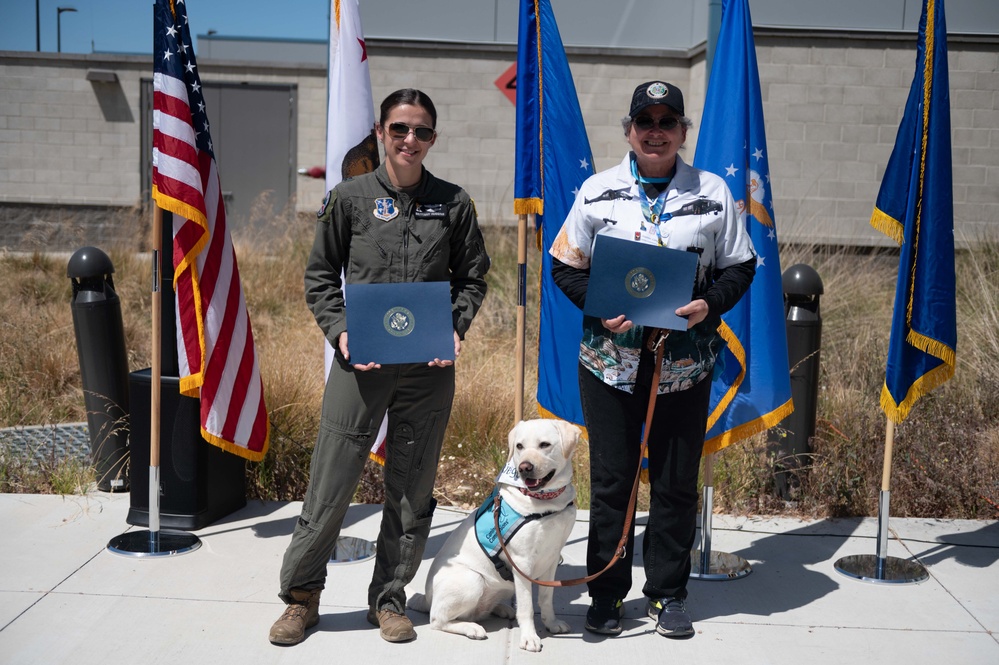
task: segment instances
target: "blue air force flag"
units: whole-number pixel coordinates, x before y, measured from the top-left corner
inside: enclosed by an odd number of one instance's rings
[[[727,343],[713,381],[704,454],[708,454],[775,425],[792,412],[780,266],[759,79],[748,0],[725,0],[717,48],[710,76],[694,165],[724,178],[736,202],[758,255],[756,276],[750,288],[737,305],[725,314],[719,330]]]
[[[894,147],[881,186],[870,224],[900,244],[900,257],[885,380],[880,401],[886,416],[896,423],[904,421],[917,399],[954,376],[957,338],[956,321],[952,172],[947,47],[943,0],[924,0],[919,32],[915,73]]]
[[[542,258],[540,286],[540,320],[537,400],[541,411],[578,424],[583,423],[578,386],[577,364],[582,327],[582,314],[556,286],[551,277],[551,257],[548,252],[565,219],[580,184],[593,173],[591,153],[570,70],[549,0],[521,0],[518,38],[515,214],[535,214],[539,246]]]

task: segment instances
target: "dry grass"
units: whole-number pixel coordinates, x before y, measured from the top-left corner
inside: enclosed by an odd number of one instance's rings
[[[733,512],[778,512],[790,510],[813,516],[875,515],[882,478],[886,421],[879,407],[890,329],[891,312],[898,258],[887,254],[860,255],[826,250],[786,249],[781,262],[785,267],[800,262],[812,265],[823,278],[825,292],[820,303],[823,322],[817,427],[811,464],[804,469],[791,506],[775,498],[771,453],[763,435],[724,450],[718,457],[715,498],[718,509]],[[985,243],[973,251],[958,254],[958,367],[954,378],[919,401],[908,419],[896,428],[891,474],[891,513],[898,516],[992,518],[999,516],[999,404],[995,398],[999,386],[999,373],[994,360],[999,352],[998,327],[999,258],[996,247]]]
[[[826,292],[820,301],[823,323],[818,423],[811,464],[801,473],[792,504],[775,498],[773,456],[765,434],[737,444],[715,456],[715,506],[718,511],[826,515],[874,515],[880,488],[885,422],[877,403],[883,381],[897,257],[808,248],[785,248],[781,264],[808,263],[821,274]],[[972,252],[962,252],[958,262],[959,364],[955,378],[920,401],[907,421],[897,429],[892,476],[892,515],[951,518],[994,518],[999,516],[999,386],[999,247],[984,243]],[[289,214],[270,222],[251,225],[258,233],[233,233],[261,365],[273,432],[271,449],[263,463],[247,465],[249,496],[275,500],[300,499],[304,493],[322,396],[322,337],[303,301],[302,269],[312,240],[313,219]],[[477,504],[489,490],[506,456],[506,436],[514,420],[517,280],[515,228],[486,227],[487,246],[493,259],[489,294],[465,342],[457,376],[458,387],[435,490],[440,502],[466,507]],[[0,310],[0,427],[85,420],[70,305],[71,293],[64,256],[0,253]],[[114,283],[121,302],[130,369],[148,367],[150,343],[150,260],[143,244],[147,230],[107,249],[115,265]],[[0,449],[0,491],[72,492],[82,472],[68,465],[39,469]],[[528,305],[525,415],[537,413],[532,390],[536,380],[537,307]],[[380,470],[372,463],[366,471],[356,498],[367,501],[380,501]],[[587,447],[582,445],[575,460],[582,507],[588,496]],[[529,241],[528,303],[536,302],[538,254]],[[133,215],[125,223],[142,230],[144,223]]]

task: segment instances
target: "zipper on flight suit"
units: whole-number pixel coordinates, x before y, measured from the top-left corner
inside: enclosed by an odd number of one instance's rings
[[[415,211],[417,203],[414,197],[406,197],[410,200],[407,201],[407,210],[404,222],[405,226],[404,230],[403,241],[404,252],[403,259],[403,281],[408,281],[409,238],[411,234],[422,245],[422,239],[410,230],[410,221],[414,219]]]
[[[404,229],[403,241],[404,240],[403,246],[404,248],[403,255],[403,282],[408,281],[408,252],[410,231],[407,223]]]

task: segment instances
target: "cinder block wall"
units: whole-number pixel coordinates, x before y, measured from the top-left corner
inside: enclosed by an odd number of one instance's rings
[[[790,34],[761,31],[756,36],[776,216],[782,239],[867,245],[888,243],[868,223],[915,69],[915,36]],[[139,182],[142,159],[139,98],[140,81],[152,77],[149,57],[0,52],[0,224],[10,224],[1,208],[29,204],[136,206],[149,186]],[[437,176],[461,184],[472,194],[484,223],[512,224],[516,108],[493,83],[516,59],[515,48],[368,41],[374,104],[400,86],[424,89],[438,106],[440,139],[425,163]],[[951,38],[949,45],[956,234],[959,243],[999,234],[999,39]],[[597,171],[617,164],[627,149],[619,123],[636,84],[654,78],[667,78],[684,90],[688,114],[694,122],[683,158],[693,161],[705,88],[704,51],[691,54],[570,50],[569,60]],[[293,83],[298,90],[298,167],[309,167],[325,163],[326,74],[324,65],[281,66],[203,61],[199,64],[203,81]],[[301,212],[315,211],[324,194],[322,180],[298,177],[296,207]],[[84,78],[89,67],[116,71],[118,84],[91,83]]]
[[[118,56],[110,60],[90,56],[64,56],[0,53],[0,203],[84,204],[121,206],[136,204],[140,189],[138,163],[140,157],[139,106],[139,80],[142,75],[151,76],[150,59]],[[93,83],[85,79],[87,68],[109,69],[117,73],[118,83]]]
[[[870,228],[869,219],[896,135],[915,69],[915,48],[913,37],[877,38],[844,38],[840,35],[825,38],[764,35],[756,39],[777,218],[782,238],[851,244],[884,244],[889,242]],[[999,239],[999,43],[953,38],[948,43],[956,240],[960,245],[986,236]]]
[[[515,107],[494,83],[517,59],[513,48],[498,52],[475,54],[443,51],[419,56],[405,49],[368,47],[375,109],[389,93],[402,87],[417,87],[429,94],[438,110],[439,139],[424,163],[434,174],[462,185],[475,199],[480,218],[490,223],[515,224],[517,217],[513,214],[516,122]],[[595,169],[599,171],[617,164],[628,149],[619,120],[627,114],[632,92],[637,84],[655,78],[667,78],[685,92],[688,114],[698,116],[703,96],[703,84],[691,73],[703,75],[703,64],[699,61],[692,64],[689,59],[640,56],[632,57],[581,54],[571,57],[570,68],[586,126]],[[691,157],[697,130],[688,135],[687,155]]]
[[[891,243],[868,225],[884,169],[892,149],[915,68],[915,38],[911,35],[890,36],[796,35],[762,33],[756,39],[776,216],[782,240],[882,246]],[[463,185],[476,199],[481,218],[494,223],[513,223],[514,108],[492,82],[515,60],[515,52],[472,55],[452,52],[424,53],[378,46],[369,49],[375,103],[397,87],[411,85],[428,91],[440,112],[441,139],[426,163],[437,175]],[[951,38],[949,64],[956,236],[959,245],[986,237],[999,238],[999,39]],[[687,113],[695,123],[682,156],[693,162],[706,85],[704,55],[624,55],[570,50],[570,64],[597,171],[617,164],[627,149],[619,121],[626,113],[634,85],[652,78],[666,78],[684,90]]]

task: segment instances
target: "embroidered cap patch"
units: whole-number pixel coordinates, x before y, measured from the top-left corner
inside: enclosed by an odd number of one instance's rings
[[[665,84],[661,82],[656,82],[647,87],[647,95],[651,98],[656,99],[660,99],[668,95],[668,90]]]

